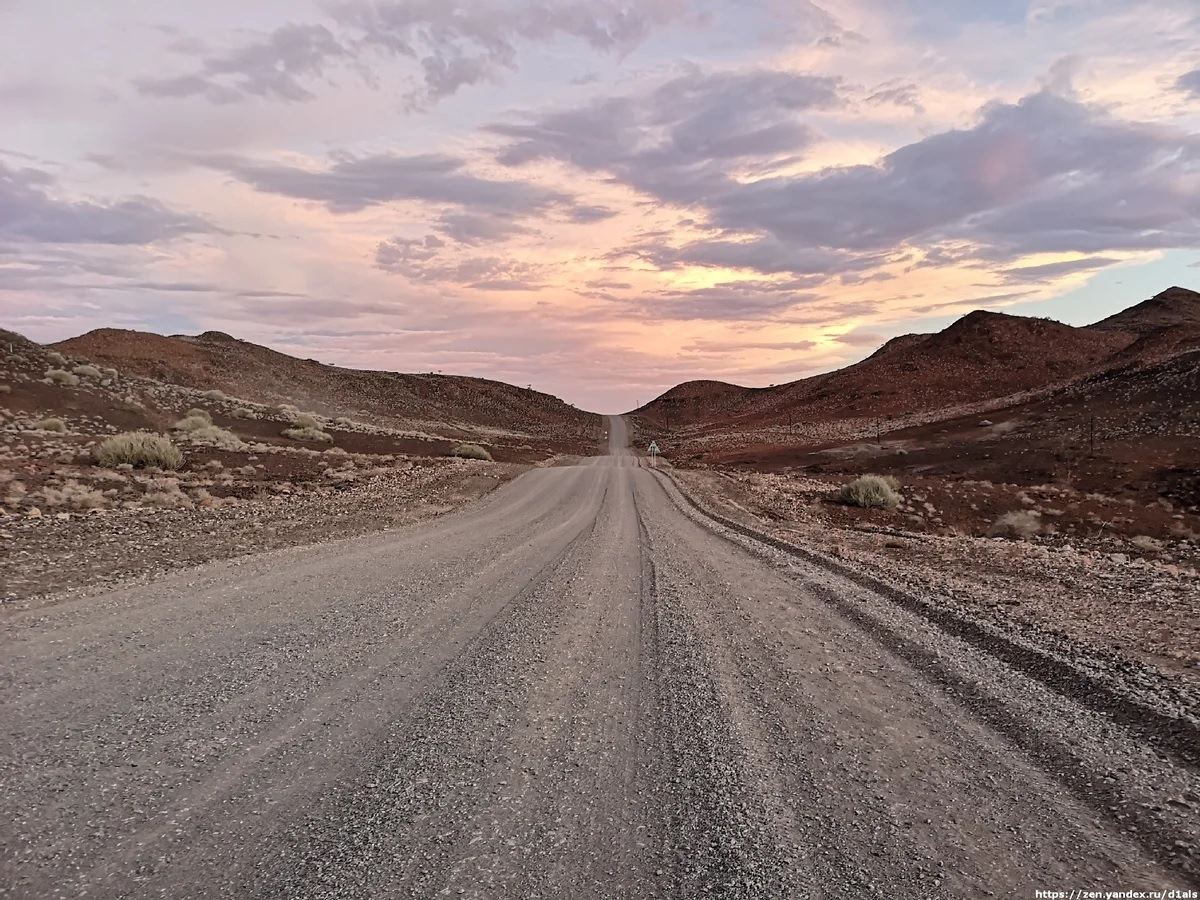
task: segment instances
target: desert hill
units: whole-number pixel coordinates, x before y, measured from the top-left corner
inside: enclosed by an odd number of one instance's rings
[[[753,389],[713,382],[690,383],[671,390],[636,412],[646,422],[661,425],[705,424],[714,427],[777,424],[859,418],[886,418],[1000,397],[1038,388],[1091,371],[1109,357],[1136,342],[1135,334],[1123,331],[1077,328],[1053,321],[976,310],[938,333],[906,335],[893,339],[865,360],[843,369],[770,388]],[[702,391],[689,386],[703,384]]]
[[[1093,330],[1126,332],[1144,336],[1164,328],[1200,329],[1200,293],[1181,287],[1173,286],[1151,298],[1087,327]]]
[[[581,411],[550,395],[488,379],[428,374],[408,374],[343,368],[294,357],[213,330],[197,336],[163,336],[143,332],[104,328],[54,344],[52,349],[67,355],[85,358],[133,375],[200,390],[220,390],[229,395],[267,404],[287,402],[327,415],[358,415],[391,422],[427,422],[489,427],[558,436],[595,433],[601,423],[598,416]]]

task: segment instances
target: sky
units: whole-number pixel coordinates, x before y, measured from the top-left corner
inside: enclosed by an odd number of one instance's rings
[[[1172,286],[1200,283],[1200,0],[653,0],[207,0],[205,4],[0,0],[0,325],[47,342],[106,326],[185,334],[213,330],[341,366],[471,375],[530,385],[597,412],[625,412],[684,380],[709,377],[747,385],[782,383],[860,360],[897,333],[938,330],[976,307],[1088,324]]]

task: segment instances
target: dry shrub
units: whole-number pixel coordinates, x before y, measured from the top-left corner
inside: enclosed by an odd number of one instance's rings
[[[106,367],[102,370],[104,374],[110,378],[115,379],[119,377],[119,371],[115,368],[110,367]]]
[[[285,429],[282,433],[284,436],[296,441],[315,442],[332,442],[332,436],[316,427],[303,426],[297,425],[297,427]]]
[[[292,423],[294,427],[301,429],[313,429],[320,430],[320,424],[316,417],[309,413],[301,413],[292,417]]]
[[[102,491],[89,487],[72,480],[57,488],[47,486],[42,489],[41,494],[43,503],[49,508],[90,509],[100,508],[105,505],[105,497]]]
[[[63,367],[66,363],[66,358],[60,353],[56,351],[51,351],[46,354],[46,359],[53,365]]]
[[[257,414],[252,409],[246,408],[235,408],[232,413],[232,418],[243,419],[252,419],[257,418]]]
[[[841,501],[848,505],[864,508],[875,508],[893,510],[899,506],[900,498],[898,492],[899,482],[892,476],[865,475],[842,487],[840,494]]]
[[[10,393],[12,389],[10,384],[0,384],[0,395],[6,394]]]
[[[171,508],[190,508],[195,504],[181,489],[177,479],[171,478],[161,478],[153,481],[149,484],[143,497],[143,502],[156,506]]]
[[[121,465],[129,465],[135,468],[157,467],[166,470],[175,470],[183,464],[183,455],[167,436],[146,432],[128,432],[105,439],[95,451],[95,457],[98,464],[109,468],[114,468]]]
[[[45,372],[45,378],[52,382],[66,386],[77,386],[79,383],[79,377],[62,369],[50,369]]]
[[[1161,552],[1164,548],[1163,542],[1147,535],[1139,535],[1130,539],[1130,544],[1143,552],[1152,554]]]
[[[173,430],[185,432],[194,432],[206,428],[212,427],[212,417],[207,411],[197,408],[193,408],[188,411],[183,418],[179,420],[172,426]]]
[[[4,503],[9,506],[19,506],[24,500],[27,493],[26,485],[20,481],[12,480],[7,483],[5,492]]]
[[[211,390],[205,391],[200,395],[206,399],[218,401],[226,399],[226,394],[220,390],[215,389]]]
[[[187,431],[187,438],[193,441],[212,445],[220,449],[231,450],[241,449],[245,446],[241,439],[231,432],[214,425],[209,424]]]
[[[37,427],[44,431],[63,433],[67,431],[66,425],[61,418],[54,417],[50,417],[42,420],[37,423]]]
[[[492,461],[493,459],[489,451],[483,447],[476,444],[460,444],[452,450],[450,455],[455,457],[487,461]]]
[[[89,364],[81,364],[72,368],[72,374],[83,377],[98,378],[102,375],[101,370],[94,366]]]
[[[1040,533],[1042,526],[1039,512],[1032,510],[1015,510],[1005,514],[995,521],[988,531],[988,536],[1007,538],[1015,540],[1028,540]]]

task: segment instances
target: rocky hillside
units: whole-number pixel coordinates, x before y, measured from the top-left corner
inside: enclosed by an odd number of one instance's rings
[[[69,356],[82,357],[126,373],[199,390],[220,390],[229,395],[267,404],[286,402],[327,415],[354,415],[395,424],[441,424],[486,427],[562,438],[599,435],[600,417],[576,409],[556,397],[496,381],[467,377],[348,369],[293,357],[216,331],[195,336],[165,336],[128,330],[101,329],[52,345],[53,349]]]
[[[675,388],[636,412],[642,420],[666,426],[695,425],[734,427],[858,418],[887,418],[1016,394],[1077,377],[1096,368],[1135,341],[1135,334],[1121,331],[1075,328],[1055,321],[975,311],[935,335],[901,335],[861,362],[837,371],[770,388],[750,389],[706,381],[704,391],[693,390],[692,383]]]
[[[1200,329],[1200,293],[1185,288],[1174,286],[1149,299],[1088,327],[1093,330],[1133,333],[1142,336],[1167,328]]]

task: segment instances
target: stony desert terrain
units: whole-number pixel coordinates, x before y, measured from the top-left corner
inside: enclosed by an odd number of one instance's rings
[[[529,468],[596,451],[603,435],[600,419],[543,394],[477,379],[353,372],[298,360],[225,336],[190,339],[105,331],[52,348],[39,345],[11,332],[0,332],[0,600],[14,607],[228,556],[349,537],[445,513],[484,494]],[[110,436],[137,431],[166,434],[183,456],[172,468],[98,465],[95,450]],[[188,368],[208,348],[233,374],[218,383],[243,391],[239,396],[215,386],[211,367]],[[465,443],[484,448],[492,461],[454,457],[451,451]],[[285,386],[289,371],[297,380],[287,394],[263,386]],[[98,351],[94,358],[71,351],[81,343]],[[295,427],[304,415],[315,425],[309,433]]]
[[[1065,635],[1120,660],[1149,664],[1177,678],[1200,682],[1200,385],[1200,293],[1173,288],[1088,328],[990,313],[971,313],[939,334],[897,337],[868,359],[845,370],[770,389],[749,389],[713,382],[685,383],[632,414],[638,444],[654,439],[685,484],[750,523],[815,545],[829,543],[873,569],[930,591],[936,585],[995,619]],[[894,509],[859,508],[841,501],[842,486],[868,472],[897,479],[900,497]]]

